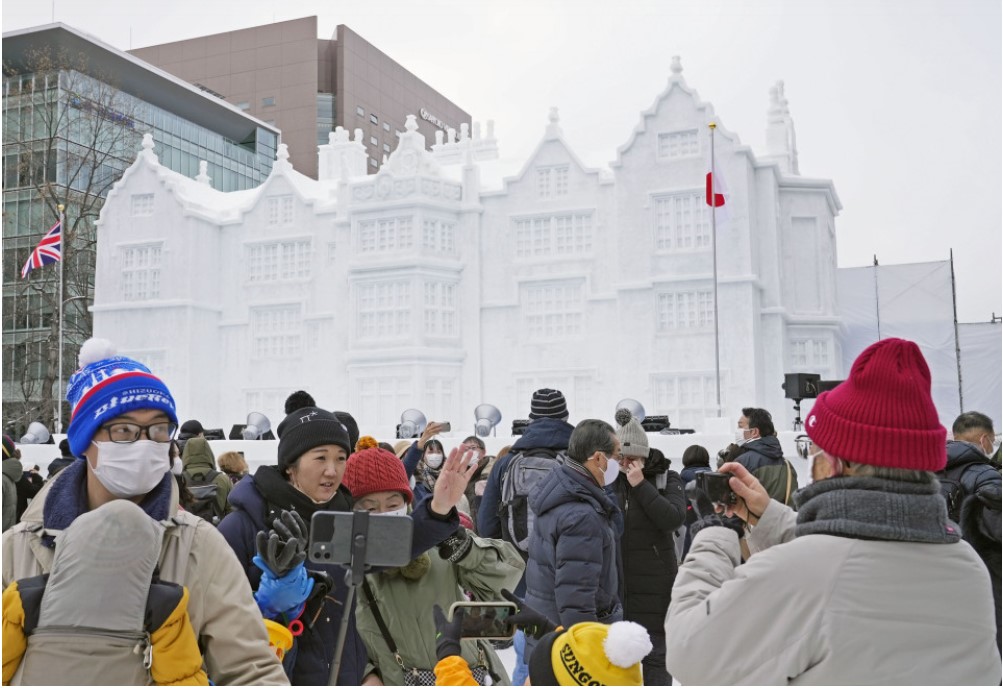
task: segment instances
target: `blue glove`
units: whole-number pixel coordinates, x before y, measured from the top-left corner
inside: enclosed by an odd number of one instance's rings
[[[282,615],[289,619],[299,617],[314,587],[315,581],[307,572],[305,567],[302,563],[293,568],[290,572],[279,578],[275,577],[259,556],[255,556],[252,561],[263,572],[257,590],[254,595],[263,616],[272,620]]]

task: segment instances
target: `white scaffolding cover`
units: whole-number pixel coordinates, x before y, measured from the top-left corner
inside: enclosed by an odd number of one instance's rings
[[[959,339],[961,355],[962,395],[963,411],[979,411],[993,419],[995,429],[999,431],[1003,422],[1003,323],[959,323]]]
[[[953,291],[950,260],[937,262],[838,269],[837,274],[839,308],[846,327],[843,343],[844,369],[848,374],[855,358],[868,346],[879,339],[896,337],[915,341],[920,348],[930,368],[932,380],[932,393],[942,424],[949,428],[960,411],[958,364],[954,318]],[[999,390],[999,358],[997,354],[996,385]]]

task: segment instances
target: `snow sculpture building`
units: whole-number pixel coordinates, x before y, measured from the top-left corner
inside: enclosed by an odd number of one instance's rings
[[[719,212],[717,238],[723,415],[733,421],[742,405],[765,405],[784,423],[786,403],[780,386],[785,372],[817,372],[825,379],[843,376],[836,305],[834,220],[841,207],[832,182],[799,176],[793,126],[781,83],[771,89],[766,155],[757,157],[686,84],[676,57],[667,86],[639,121],[608,170],[587,168],[564,139],[555,109],[536,150],[513,176],[501,177],[493,128],[440,135],[429,153],[412,116],[381,171],[367,177],[365,145],[340,128],[320,150],[318,181],[294,171],[283,146],[267,182],[253,190],[223,193],[211,189],[204,174],[190,180],[159,165],[151,139],[109,197],[100,221],[94,331],[119,343],[122,350],[150,364],[168,380],[184,414],[225,428],[257,410],[279,419],[284,398],[294,389],[308,389],[323,407],[350,409],[367,431],[389,434],[406,407],[472,429],[474,406],[486,401],[502,409],[503,426],[527,414],[532,390],[549,385],[565,391],[573,419],[612,416],[615,403],[626,396],[641,400],[649,414],[667,414],[674,427],[700,428],[716,414],[711,225],[703,182],[709,165],[709,122],[716,122],[716,168],[728,182],[726,213]],[[157,281],[157,299],[123,301],[124,280]],[[132,216],[130,198],[153,195],[154,214]],[[146,260],[126,264],[141,246]]]

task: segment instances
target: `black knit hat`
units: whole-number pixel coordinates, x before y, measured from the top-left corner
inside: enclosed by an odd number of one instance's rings
[[[554,686],[559,685],[553,666],[551,657],[553,645],[564,630],[558,630],[544,635],[538,642],[527,663],[530,683],[535,686]]]
[[[351,414],[345,411],[334,411],[333,413],[338,420],[344,425],[349,437],[353,451],[360,438],[360,430],[357,422]]]
[[[564,396],[560,391],[547,388],[535,391],[532,396],[531,405],[530,419],[535,420],[546,417],[560,419],[564,419],[569,416],[566,401]]]
[[[307,451],[322,445],[336,445],[344,448],[347,454],[353,452],[348,433],[341,421],[333,413],[314,407],[304,407],[288,415],[278,426],[277,431],[279,439],[278,452],[278,467],[282,473]]]

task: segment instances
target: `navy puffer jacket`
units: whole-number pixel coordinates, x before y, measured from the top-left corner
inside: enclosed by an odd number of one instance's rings
[[[614,520],[621,512],[604,490],[599,488],[582,466],[570,460],[549,474],[530,495],[529,503],[536,516],[529,546],[529,559],[526,572],[526,603],[566,628],[582,621],[602,621],[608,623],[622,619],[622,608],[617,597],[618,577]],[[527,654],[531,651],[527,637]]]

